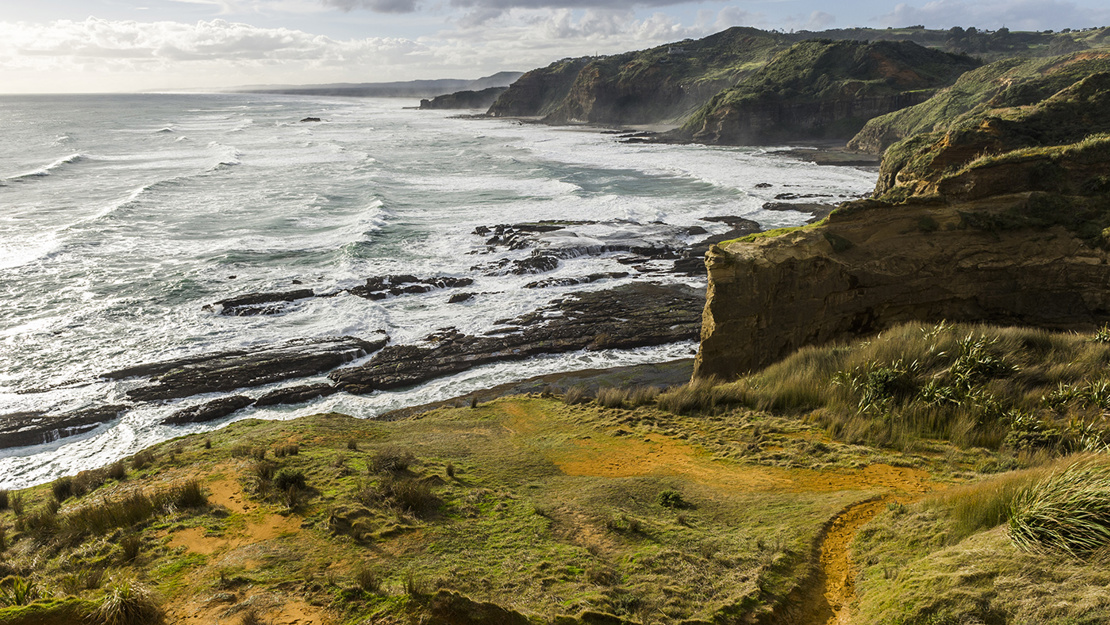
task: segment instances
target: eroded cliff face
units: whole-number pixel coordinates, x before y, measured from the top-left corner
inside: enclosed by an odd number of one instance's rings
[[[1110,134],[1097,134],[1110,126],[1110,74],[1098,72],[1083,76],[1033,105],[988,109],[949,128],[914,136],[888,148],[874,199],[845,203],[822,224],[777,234],[749,237],[712,248],[707,256],[709,283],[695,376],[733,377],[776,361],[800,348],[874,333],[899,322],[941,320],[1026,325],[1058,329],[1090,329],[1110,320]]]
[[[1084,328],[1110,320],[1110,255],[1062,227],[992,231],[970,226],[962,211],[985,215],[1004,213],[1014,206],[1035,201],[1035,193],[1020,193],[964,204],[959,211],[941,202],[894,207],[881,203],[861,201],[853,211],[833,216],[824,226],[712,248],[707,257],[709,286],[694,377],[716,375],[727,379],[770,364],[800,348],[874,333],[894,324],[909,321],[964,320],[1061,328]]]

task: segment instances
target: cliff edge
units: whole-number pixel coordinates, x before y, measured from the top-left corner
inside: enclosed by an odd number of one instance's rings
[[[721,244],[707,254],[709,284],[695,377],[719,376],[729,378],[776,361],[799,348],[869,334],[904,321],[969,321],[1074,329],[1110,322],[1110,136],[1110,72],[1093,71],[1076,76],[1053,92],[1034,91],[1018,106],[983,106],[947,128],[912,136],[888,148],[874,198],[845,203],[824,222],[805,228],[768,233]],[[1057,59],[1061,63],[1082,61],[1079,56]]]

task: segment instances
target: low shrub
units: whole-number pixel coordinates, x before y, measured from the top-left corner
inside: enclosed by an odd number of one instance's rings
[[[1009,513],[1009,534],[1015,545],[1028,551],[1059,551],[1082,557],[1104,548],[1110,543],[1110,463],[1105,459],[1086,458],[1075,462],[1062,471],[1055,472],[1026,490],[1014,500]]]
[[[681,509],[689,507],[689,504],[684,500],[679,492],[672,489],[667,489],[660,492],[658,496],[658,501],[662,507],[672,509]]]

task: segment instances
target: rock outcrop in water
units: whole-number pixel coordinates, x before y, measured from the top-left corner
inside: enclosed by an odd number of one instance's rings
[[[1069,80],[1045,81],[1028,91],[1023,105],[992,107],[989,102],[942,130],[912,136],[886,150],[875,199],[845,203],[822,224],[770,236],[749,237],[712,248],[707,259],[710,280],[695,375],[731,377],[772,362],[801,347],[872,333],[902,321],[974,321],[1059,328],[1087,328],[1110,321],[1110,137],[1110,110],[1110,72],[1076,70],[1082,55],[1057,61],[1073,68]]]
[[[509,87],[492,87],[478,91],[468,90],[460,91],[449,94],[437,96],[431,99],[421,99],[419,108],[423,110],[464,109],[488,109]]]
[[[484,336],[465,335],[451,329],[434,335],[423,345],[395,345],[386,347],[364,364],[337,370],[328,375],[342,390],[357,394],[412,385],[486,364],[580,350],[621,349],[691,340],[697,337],[699,314],[704,300],[701,293],[687,287],[641,283],[626,285],[609,290],[578,293],[557,301],[549,307],[499,324],[501,328]]]
[[[282,345],[231,351],[176,360],[145,364],[106,373],[100,376],[107,379],[148,378],[153,383],[140,386],[127,392],[129,399],[140,401],[175,399],[201,394],[262,386],[283,380],[307,377],[324,373],[354,359],[377,351],[387,343],[388,337],[366,340],[353,337],[294,340]]]

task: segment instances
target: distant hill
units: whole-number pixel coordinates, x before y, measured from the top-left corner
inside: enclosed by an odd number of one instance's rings
[[[494,86],[479,91],[469,90],[459,91],[454,93],[437,96],[431,99],[421,99],[419,108],[427,110],[432,109],[486,109],[493,104],[500,95],[509,88],[504,86],[498,87]]]
[[[473,80],[451,79],[420,80],[377,83],[343,83],[312,85],[268,85],[243,87],[230,90],[235,92],[254,93],[312,95],[356,97],[431,97],[463,90],[481,90],[493,87],[506,87],[519,78],[523,73],[506,71]]]
[[[815,80],[821,77],[804,67],[804,54],[810,53],[813,62],[827,62],[841,53],[840,65],[825,84],[803,87],[799,93],[780,93],[782,103],[799,96],[811,105],[823,98],[840,103],[853,102],[851,112],[812,126],[807,137],[849,137],[871,117],[924,101],[937,89],[948,86],[963,72],[983,64],[1010,57],[1044,57],[1110,46],[1110,28],[1055,32],[986,31],[959,27],[946,30],[930,30],[919,27],[880,29],[859,28],[782,33],[737,26],[699,40],[686,40],[639,51],[607,56],[565,58],[522,75],[489,108],[488,115],[498,117],[537,117],[546,123],[611,125],[664,124],[686,125],[685,134],[677,139],[719,143],[779,140],[793,136],[783,132],[790,120],[772,121],[772,132],[734,132],[726,128],[695,128],[696,122],[712,121],[714,112],[704,109],[710,102],[735,103],[755,94],[754,89],[804,83],[803,75]],[[881,68],[849,65],[869,62],[863,57],[852,60],[848,43],[889,59],[903,69],[884,79]],[[770,62],[804,41],[822,41],[826,47],[822,55],[807,47],[798,48],[775,67],[776,76],[760,73]],[[848,96],[857,81],[863,82],[859,96],[868,102],[857,102]],[[919,75],[920,82],[897,80],[910,73]],[[782,67],[793,67],[799,74],[793,77],[781,73]],[[894,78],[890,90],[883,86],[886,78]],[[846,47],[828,47],[831,42],[844,42]],[[964,55],[964,61],[953,60],[952,55]],[[940,71],[936,64],[950,66]],[[828,99],[838,89],[841,95]]]
[[[966,71],[976,68],[981,63],[966,55],[957,55],[923,47],[910,41],[882,41],[871,43],[855,41],[812,40],[795,44],[735,86],[716,95],[687,122],[675,137],[700,143],[747,144],[770,143],[806,139],[849,139],[871,118],[925,101],[939,88],[950,84]]]

